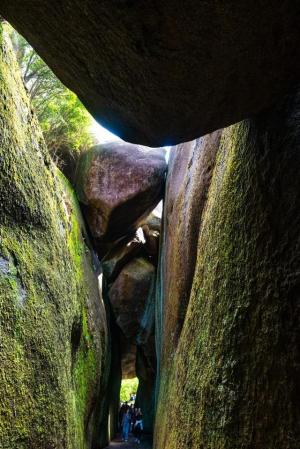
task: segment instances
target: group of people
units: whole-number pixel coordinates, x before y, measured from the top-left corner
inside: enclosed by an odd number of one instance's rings
[[[131,404],[131,406],[126,402],[121,405],[119,413],[119,423],[122,434],[122,441],[128,442],[129,432],[132,432],[135,438],[135,442],[139,444],[140,443],[143,430],[143,418],[142,413],[140,408],[134,408]]]

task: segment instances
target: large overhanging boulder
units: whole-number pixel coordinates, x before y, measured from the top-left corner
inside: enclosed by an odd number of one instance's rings
[[[299,22],[299,2],[292,0],[281,2],[226,1],[216,0],[201,2],[194,0],[165,0],[160,2],[113,0],[98,1],[94,0],[1,0],[0,13],[23,34],[62,81],[74,91],[97,119],[126,140],[152,146],[158,146],[189,140],[247,117],[267,106],[279,95],[298,81],[300,72],[299,47],[300,43]]]
[[[113,242],[135,231],[137,227],[162,198],[164,189],[166,168],[165,153],[163,149],[153,149],[125,143],[113,142],[93,147],[82,156],[79,162],[76,183],[77,192],[80,200],[85,206],[85,214],[93,237],[101,254],[107,242]]]

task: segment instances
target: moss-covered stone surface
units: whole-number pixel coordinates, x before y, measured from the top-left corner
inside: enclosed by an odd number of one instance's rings
[[[106,352],[107,331],[104,306],[98,292],[97,280],[77,201],[69,184],[52,164],[45,148],[41,133],[31,109],[6,36],[4,24],[0,30],[0,370],[0,449],[85,449],[97,446],[98,432],[94,432],[98,422],[98,413],[94,405],[103,397],[103,377]]]
[[[296,449],[300,447],[300,407],[299,403],[300,355],[300,193],[299,184],[300,162],[300,96],[296,94],[284,100],[283,104],[251,120],[245,121],[224,130],[202,223],[202,229],[198,243],[197,263],[186,317],[173,363],[172,374],[168,377],[162,376],[163,384],[160,391],[156,421],[155,449]]]

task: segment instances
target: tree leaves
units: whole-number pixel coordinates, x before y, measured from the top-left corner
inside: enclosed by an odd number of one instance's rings
[[[92,118],[74,93],[67,89],[56,77],[51,70],[44,62],[26,40],[13,29],[11,29],[11,37],[24,82],[43,131],[45,140],[50,152],[55,160],[57,153],[61,153],[62,149],[78,153],[94,144],[94,138],[90,130],[92,122]]]

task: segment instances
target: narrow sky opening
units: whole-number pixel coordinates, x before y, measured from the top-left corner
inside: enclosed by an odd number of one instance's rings
[[[95,120],[93,118],[93,122],[91,126],[91,132],[96,139],[96,143],[99,144],[107,142],[116,141],[122,141],[122,139],[111,132],[102,126]],[[165,146],[165,157],[167,162],[168,162],[171,148],[173,148],[170,146]]]
[[[117,136],[102,126],[95,120],[93,120],[93,122],[91,126],[91,132],[95,137],[98,144],[107,142],[116,141],[121,141],[121,139]]]

